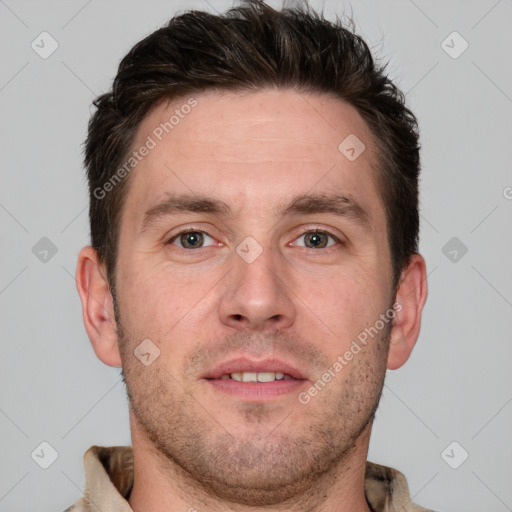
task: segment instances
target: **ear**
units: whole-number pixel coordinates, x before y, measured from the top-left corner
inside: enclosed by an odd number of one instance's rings
[[[107,365],[115,367],[122,367],[121,358],[118,343],[117,328],[114,316],[113,300],[103,266],[100,262],[96,250],[90,246],[86,246],[80,251],[76,272],[76,284],[81,300],[84,325],[94,350],[98,358]]]
[[[414,347],[420,331],[422,310],[427,297],[426,267],[424,258],[418,254],[414,254],[409,263],[402,273],[395,301],[395,313],[387,362],[387,369],[396,369],[402,366],[408,359]]]

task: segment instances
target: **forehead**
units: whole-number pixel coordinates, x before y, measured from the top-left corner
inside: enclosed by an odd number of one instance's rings
[[[146,146],[151,148],[137,165],[132,174],[126,205],[134,214],[170,193],[197,193],[201,195],[215,194],[229,203],[253,201],[282,203],[286,197],[314,190],[321,193],[337,191],[359,196],[364,203],[380,202],[374,179],[376,158],[371,135],[366,124],[354,107],[331,96],[284,90],[269,90],[245,92],[206,92],[160,103],[148,114],[139,127],[133,147],[134,151]]]
[[[142,143],[146,135],[152,135],[156,142],[179,144],[185,140],[190,149],[201,148],[201,157],[214,156],[228,162],[232,160],[251,162],[251,154],[247,145],[250,140],[257,145],[265,144],[265,149],[276,158],[294,160],[315,158],[315,151],[323,150],[327,159],[339,157],[340,136],[355,135],[369,143],[370,134],[365,123],[355,108],[345,102],[326,94],[303,93],[291,90],[262,89],[264,90],[237,92],[232,91],[208,92],[159,103],[145,118],[137,131],[137,142]],[[294,153],[290,153],[289,146],[283,145],[285,141],[296,142]],[[204,142],[211,143],[203,148]]]

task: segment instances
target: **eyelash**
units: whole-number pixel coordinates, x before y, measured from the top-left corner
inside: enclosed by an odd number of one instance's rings
[[[332,233],[330,231],[318,228],[307,228],[296,238],[300,238],[307,234],[312,233],[319,233],[324,234],[333,239],[338,245],[342,245],[342,242],[339,237],[338,237]],[[323,248],[324,252],[326,250],[333,249],[337,246],[335,245]],[[310,249],[306,247],[305,247],[303,248]],[[316,249],[311,249],[314,250],[318,250]]]
[[[305,228],[297,238],[303,237],[305,235],[311,233],[320,233],[325,234],[332,238],[339,244],[343,243],[338,237],[329,231],[324,229],[307,227],[309,228]],[[191,227],[192,228],[187,228],[175,234],[167,241],[166,245],[172,245],[173,242],[183,234],[192,233],[200,233],[205,234],[211,238],[214,238],[205,231],[197,228]],[[201,247],[197,249],[188,249],[176,246],[179,248],[177,249],[182,249],[186,251],[198,251],[202,249],[206,249],[208,247]],[[322,248],[324,251],[329,249],[333,249],[335,246],[329,246],[331,247]],[[315,249],[304,247],[306,249],[317,250],[319,249]]]

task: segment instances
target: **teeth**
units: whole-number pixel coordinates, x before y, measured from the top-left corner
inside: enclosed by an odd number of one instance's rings
[[[260,382],[271,382],[275,380],[276,378],[276,374],[272,372],[261,372],[257,374],[257,381]]]
[[[249,372],[243,372],[242,375],[242,381],[245,382],[257,382],[258,380],[258,375],[257,373]]]
[[[275,373],[273,372],[235,372],[230,374],[225,374],[220,377],[222,380],[231,379],[241,382],[272,382],[276,380],[289,380],[293,377],[280,372]]]

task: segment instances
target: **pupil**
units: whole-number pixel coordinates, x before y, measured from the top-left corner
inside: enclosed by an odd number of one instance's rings
[[[202,234],[195,232],[193,233],[187,233],[183,235],[182,234],[181,240],[182,246],[188,248],[195,248],[198,243],[202,242]]]
[[[322,233],[313,233],[308,235],[307,236],[307,241],[313,245],[313,247],[317,248],[321,246],[324,248],[325,244],[322,240]]]

